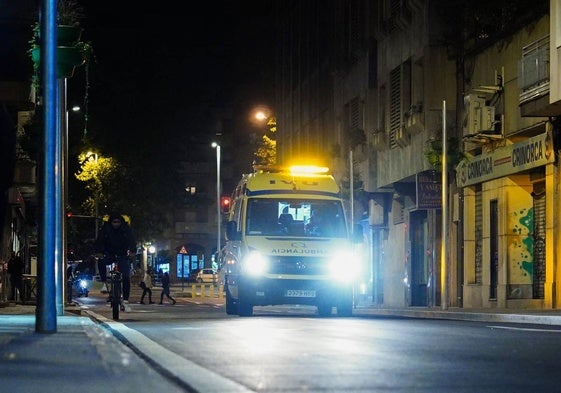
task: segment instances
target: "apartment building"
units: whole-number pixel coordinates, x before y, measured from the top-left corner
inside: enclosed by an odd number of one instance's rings
[[[555,1],[493,3],[459,1],[445,2],[425,0],[382,0],[378,1],[309,1],[278,5],[279,33],[277,83],[278,158],[282,163],[301,156],[319,157],[333,169],[351,203],[353,220],[365,226],[368,249],[366,276],[373,302],[388,307],[424,306],[478,308],[558,308],[558,202],[559,184],[556,155],[560,89],[558,80],[559,6]],[[446,172],[442,172],[442,148],[446,149]]]

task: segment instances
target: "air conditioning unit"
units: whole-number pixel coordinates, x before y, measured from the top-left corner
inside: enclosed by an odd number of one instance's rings
[[[463,126],[464,136],[476,135],[482,132],[495,130],[495,108],[492,106],[487,106],[485,97],[478,96],[475,94],[470,94],[464,97],[464,113],[465,117]]]

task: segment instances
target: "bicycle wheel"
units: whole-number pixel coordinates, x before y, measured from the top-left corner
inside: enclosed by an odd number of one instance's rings
[[[112,312],[112,316],[113,320],[119,320],[120,304],[120,292],[118,288],[119,287],[118,283],[113,282],[112,285],[112,296],[111,300]]]

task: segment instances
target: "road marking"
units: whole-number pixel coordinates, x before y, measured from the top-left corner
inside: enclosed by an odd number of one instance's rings
[[[171,351],[157,343],[141,333],[123,324],[104,317],[92,311],[88,311],[92,316],[117,334],[113,335],[122,341],[163,373],[166,373],[179,380],[198,391],[208,393],[222,393],[226,392],[237,393],[254,393],[256,392],[234,381],[190,361]]]
[[[489,328],[494,329],[514,330],[525,331],[547,332],[556,333],[561,333],[561,330],[557,329],[548,329],[528,328],[513,327],[507,326],[488,326]]]

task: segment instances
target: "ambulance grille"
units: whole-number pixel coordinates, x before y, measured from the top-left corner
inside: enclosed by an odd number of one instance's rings
[[[302,275],[321,275],[327,273],[327,262],[326,258],[292,256],[290,257],[278,257],[272,259],[271,267],[268,273],[277,274]]]

